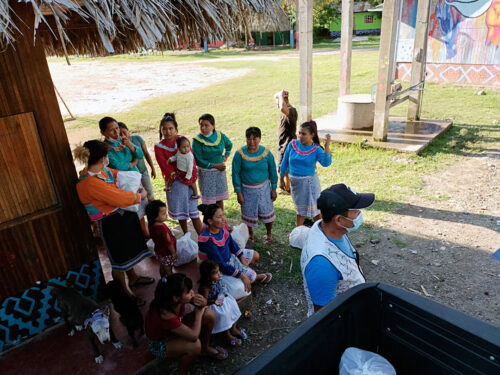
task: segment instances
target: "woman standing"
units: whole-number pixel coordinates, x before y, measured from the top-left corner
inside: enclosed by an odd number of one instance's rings
[[[246,130],[246,145],[236,151],[232,163],[232,176],[233,186],[236,193],[238,202],[241,206],[241,211],[242,221],[248,226],[250,239],[254,240],[253,228],[257,228],[259,220],[265,224],[266,228],[266,244],[272,244],[272,228],[275,217],[273,203],[276,199],[277,195],[276,191],[278,179],[274,157],[268,148],[259,145],[261,138],[261,132],[259,128],[255,127],[251,127]]]
[[[175,179],[176,169],[176,162],[170,163],[167,161],[178,152],[177,144],[178,132],[178,126],[174,113],[166,113],[160,122],[159,135],[161,141],[155,145],[154,150],[156,159],[161,169],[164,180],[167,184],[172,175],[174,181],[171,187],[171,191],[167,191],[166,195],[167,199],[169,216],[173,219],[178,221],[184,233],[188,232],[187,220],[191,219],[194,227],[198,234],[201,232],[202,226],[197,207],[197,200],[190,199],[193,194],[193,189],[179,180]],[[193,175],[197,169],[193,168]]]
[[[75,149],[75,157],[83,163],[87,164],[87,168],[81,172],[76,188],[80,200],[85,207],[91,220],[98,220],[100,231],[111,263],[113,278],[119,280],[126,293],[136,298],[137,305],[142,306],[145,302],[134,295],[130,288],[139,285],[145,285],[155,282],[152,278],[137,275],[132,268],[143,259],[152,255],[148,249],[142,232],[137,214],[120,208],[136,204],[147,197],[147,191],[142,188],[136,193],[119,189],[116,185],[116,176],[118,171],[107,167],[109,146],[105,143],[97,140],[92,140]],[[129,284],[125,280],[125,272],[128,276]]]
[[[319,162],[322,166],[327,167],[331,165],[332,160],[329,147],[330,143],[330,135],[326,134],[325,148],[321,147],[316,125],[314,121],[302,123],[299,130],[299,139],[291,141],[287,147],[280,168],[280,188],[285,189],[285,182],[284,178],[287,172],[289,172],[291,185],[291,192],[297,215],[296,222],[297,227],[304,224],[305,217],[313,217],[315,221],[321,218],[321,214],[316,205],[316,202],[321,192],[321,188],[318,176],[316,172],[316,163]]]
[[[229,156],[232,148],[232,144],[228,138],[221,132],[215,130],[215,121],[213,116],[209,114],[205,114],[199,117],[200,132],[193,140],[192,146],[199,173],[199,187],[201,192],[203,204],[208,204],[217,203],[223,210],[223,200],[229,199],[226,176],[226,167],[225,163]]]

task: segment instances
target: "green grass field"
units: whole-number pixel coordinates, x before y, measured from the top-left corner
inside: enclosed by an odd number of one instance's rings
[[[384,213],[401,203],[407,202],[407,197],[422,193],[422,177],[426,174],[444,167],[459,155],[480,152],[484,147],[500,146],[499,128],[500,112],[500,90],[486,90],[487,96],[476,95],[477,89],[447,85],[427,84],[425,88],[422,118],[451,119],[454,125],[448,132],[436,140],[420,155],[402,155],[415,163],[408,164],[397,163],[393,159],[397,152],[349,145],[332,144],[333,164],[327,169],[318,166],[318,172],[323,188],[335,183],[346,183],[359,192],[374,192],[378,201],[365,214],[365,231],[383,220]],[[123,112],[108,114],[126,123],[132,131],[141,134],[148,142],[150,149],[158,139],[158,124],[165,111],[175,111],[179,122],[179,133],[191,137],[198,133],[197,117],[207,111],[215,116],[217,129],[223,131],[232,141],[235,148],[245,144],[244,131],[248,126],[257,126],[261,128],[263,135],[261,144],[276,150],[279,113],[273,99],[273,93],[283,88],[290,90],[290,102],[298,107],[298,85],[299,63],[298,58],[283,58],[278,61],[234,61],[226,60],[210,64],[211,67],[230,69],[239,68],[253,68],[250,74],[202,89],[179,94],[154,98]],[[278,271],[278,277],[299,277],[299,252],[288,247],[288,234],[294,228],[295,214],[290,196],[279,196],[275,204],[277,218],[273,231],[276,242],[271,249],[264,248],[262,239],[264,232],[262,224],[256,232],[257,243],[255,247],[262,252],[270,252],[265,264],[272,271]],[[336,110],[339,76],[339,55],[315,55],[313,66],[313,118]],[[359,52],[352,55],[352,93],[368,93],[372,84],[376,82],[378,59],[378,52]],[[97,122],[102,115],[83,117],[65,124],[69,133],[84,128],[92,129],[97,137]],[[239,223],[239,207],[233,192],[226,206],[226,213],[231,223]],[[207,58],[204,54],[192,54],[187,57],[170,54],[166,56],[145,57],[154,60],[182,61],[186,58],[193,59]],[[154,182],[156,197],[165,200],[163,179],[157,178]],[[135,61],[136,57],[119,56],[103,59],[113,61]],[[405,114],[407,108],[404,104],[395,108],[394,114]],[[234,52],[235,56],[259,55],[258,52]],[[230,186],[231,171],[228,167],[228,182]],[[219,57],[229,57],[221,52]],[[292,272],[288,272],[292,261]]]

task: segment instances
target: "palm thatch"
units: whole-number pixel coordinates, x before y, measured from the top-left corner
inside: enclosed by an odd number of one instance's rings
[[[32,5],[35,16],[35,37],[42,40],[48,55],[62,55],[68,53],[99,55],[107,53],[123,53],[138,50],[142,48],[160,48],[175,49],[179,43],[188,43],[205,38],[233,38],[239,28],[246,24],[250,14],[258,14],[270,20],[278,20],[283,11],[278,0],[198,0],[184,1],[162,0],[18,0]],[[15,0],[0,0],[0,51],[21,36],[16,26],[17,16],[13,11]]]

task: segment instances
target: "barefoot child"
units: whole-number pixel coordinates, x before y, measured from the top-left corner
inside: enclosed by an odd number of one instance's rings
[[[240,310],[236,301],[229,293],[226,285],[222,283],[218,264],[211,260],[205,260],[200,265],[199,293],[207,299],[207,303],[210,309],[214,311],[216,316],[216,321],[213,329],[212,334],[220,333],[224,332],[228,344],[232,346],[241,346],[242,340],[248,337],[244,329],[239,329],[236,324],[241,314]]]
[[[167,183],[166,191],[170,193],[173,180],[177,179],[186,185],[190,185],[193,190],[192,200],[197,200],[199,197],[196,184],[197,176],[194,160],[194,156],[190,148],[190,141],[185,137],[179,137],[177,140],[177,144],[178,152],[173,156],[168,159],[168,163],[172,163],[176,162],[176,173],[170,176],[169,180]]]
[[[162,277],[173,274],[172,267],[175,263],[177,259],[176,244],[176,239],[166,224],[164,223],[167,219],[167,212],[165,203],[159,200],[154,200],[147,205],[145,209],[148,221],[149,233],[155,245],[155,250],[156,256],[160,264],[159,272]]]

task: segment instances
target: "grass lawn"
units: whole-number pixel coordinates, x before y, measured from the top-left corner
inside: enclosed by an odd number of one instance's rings
[[[397,152],[347,145],[332,144],[333,164],[327,169],[318,167],[322,188],[341,181],[361,192],[375,192],[377,200],[373,207],[365,213],[364,232],[384,220],[384,212],[389,211],[399,203],[405,203],[412,194],[422,194],[422,176],[453,161],[457,155],[480,152],[486,146],[500,146],[497,122],[500,118],[500,91],[488,90],[485,96],[475,95],[477,89],[431,84],[427,84],[424,99],[422,118],[452,119],[454,124],[450,131],[436,140],[420,155],[407,155],[399,156],[414,160],[413,164],[396,163],[393,159]],[[158,122],[166,111],[176,111],[179,124],[179,133],[191,137],[198,133],[197,117],[207,111],[215,116],[217,129],[223,131],[232,141],[235,148],[245,145],[244,132],[248,126],[259,126],[263,133],[262,144],[271,148],[274,153],[276,148],[279,113],[272,97],[275,92],[283,88],[289,89],[291,103],[298,106],[298,80],[299,62],[297,58],[283,58],[278,61],[234,61],[226,60],[210,64],[210,66],[229,69],[246,67],[254,69],[248,75],[195,91],[151,99],[124,112],[108,114],[126,123],[130,129],[142,135],[152,149],[153,143],[158,141]],[[260,238],[255,247],[263,253],[270,252],[264,264],[279,277],[300,277],[299,258],[300,252],[288,246],[288,234],[294,228],[295,214],[291,197],[280,195],[275,203],[277,218],[273,231],[276,242],[272,249],[264,248],[262,238],[265,233],[262,224],[256,232],[256,238]],[[339,77],[339,55],[319,55],[314,57],[313,70],[313,117],[317,117],[336,109]],[[352,59],[352,93],[368,93],[377,76],[378,52],[354,53]],[[79,118],[66,124],[68,132],[86,128],[94,129],[97,138],[97,122],[101,115]],[[233,192],[226,206],[226,215],[233,224],[239,223],[240,210]],[[164,181],[158,177],[154,182],[156,196],[164,201]],[[157,60],[182,61],[187,58],[170,54],[165,57],[152,57]],[[406,108],[404,104],[395,108],[394,114],[405,114]],[[204,54],[191,54],[188,59],[207,58]],[[127,62],[136,58],[118,57],[108,58],[113,61],[121,59]],[[261,54],[256,52],[244,52],[244,56]],[[230,186],[231,171],[228,167],[228,182]],[[288,269],[293,260],[292,273]]]

